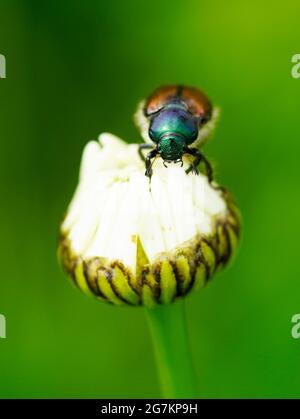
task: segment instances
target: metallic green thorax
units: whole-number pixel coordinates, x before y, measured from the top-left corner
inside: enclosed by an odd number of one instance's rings
[[[167,105],[152,117],[149,129],[149,136],[154,142],[158,144],[158,149],[163,159],[170,160],[180,159],[184,153],[184,149],[190,144],[194,142],[198,134],[198,120],[190,113],[182,102],[174,101]]]

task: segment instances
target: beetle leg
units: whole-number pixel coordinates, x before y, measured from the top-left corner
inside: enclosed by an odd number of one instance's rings
[[[147,149],[153,148],[154,147],[150,144],[142,143],[144,144],[139,144],[138,148],[138,152],[141,159],[142,159],[145,163],[146,159],[143,153],[142,154],[142,150]]]
[[[156,157],[158,153],[157,149],[153,149],[147,154],[146,161],[146,168],[145,175],[150,178],[149,179],[151,182],[151,177],[153,172],[152,171],[152,164],[151,160],[155,157]]]
[[[201,161],[203,161],[208,179],[210,183],[212,182],[213,178],[213,171],[212,167],[210,163],[207,159],[202,152],[197,149],[193,148],[189,148],[185,149],[185,154],[189,154],[195,157],[195,159],[193,162],[186,171],[187,174],[192,171],[193,173],[198,174],[197,166],[199,165]]]
[[[205,168],[209,183],[211,183],[213,180],[213,170],[211,165],[207,158],[202,154],[202,161],[204,162]]]

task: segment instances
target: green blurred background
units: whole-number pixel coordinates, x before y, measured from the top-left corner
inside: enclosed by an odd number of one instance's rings
[[[188,323],[201,397],[300,397],[300,341],[291,338],[291,316],[300,311],[299,217],[300,81],[291,77],[291,56],[300,52],[299,2],[249,1],[130,1],[55,0],[44,2],[36,0],[0,0],[0,52],[7,58],[7,79],[0,79],[1,199],[0,211],[1,241],[0,313],[7,317],[7,340],[0,340],[0,397],[158,397],[160,393],[146,320],[142,308],[115,308],[86,297],[72,287],[57,263],[56,250],[58,225],[76,186],[81,153],[86,142],[106,130],[131,141],[139,141],[139,136],[132,122],[132,115],[137,102],[160,84],[179,82],[202,87],[223,110],[221,122],[214,139],[204,150],[216,164],[218,179],[233,191],[241,207],[244,219],[243,242],[234,264],[202,291],[188,297]]]

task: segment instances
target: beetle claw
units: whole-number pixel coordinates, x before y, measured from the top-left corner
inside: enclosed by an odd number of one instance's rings
[[[196,166],[192,165],[186,170],[186,174],[190,173],[191,172],[196,175],[199,175],[199,172]]]
[[[146,176],[150,178],[148,179],[151,179],[153,172],[151,168],[147,169],[146,168],[145,175]]]

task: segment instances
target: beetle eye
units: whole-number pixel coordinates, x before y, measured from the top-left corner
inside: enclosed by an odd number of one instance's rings
[[[202,115],[200,118],[200,124],[204,125],[205,124],[210,120],[211,116],[209,115]]]
[[[154,136],[155,138],[153,130],[150,128],[149,131],[149,137],[153,140],[154,140]]]

